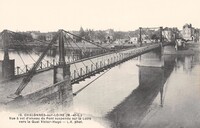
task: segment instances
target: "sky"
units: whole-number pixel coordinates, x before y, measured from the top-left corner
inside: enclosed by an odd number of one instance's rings
[[[7,29],[14,31],[39,31],[43,32],[52,31],[57,31],[58,29],[73,30],[79,30],[81,26],[85,29],[104,30],[110,28],[119,31],[129,31],[137,29],[140,27],[157,27],[161,26],[166,27],[177,27],[181,30],[183,25],[187,23],[191,23],[195,28],[200,28],[200,0],[0,0],[0,31]]]

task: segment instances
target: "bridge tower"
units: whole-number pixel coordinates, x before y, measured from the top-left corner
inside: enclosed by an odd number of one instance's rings
[[[161,51],[161,55],[163,52],[163,27],[160,27],[160,41]]]
[[[54,71],[53,80],[54,84],[60,83],[59,84],[58,94],[56,100],[58,104],[62,104],[62,107],[69,106],[72,102],[73,97],[71,81],[70,76],[70,65],[68,64],[66,64],[65,57],[64,40],[64,35],[62,30],[59,30],[59,35],[58,39],[59,43],[59,64],[56,66],[54,66]]]
[[[15,72],[15,60],[11,60],[9,57],[8,48],[9,38],[7,33],[9,32],[6,30],[5,29],[2,33],[2,38],[4,53],[4,58],[1,62],[0,60],[0,69],[1,67],[0,72],[0,78],[5,79],[12,78],[14,76]]]
[[[163,27],[160,27],[160,43],[163,44],[163,38],[162,34],[163,30]]]
[[[52,106],[57,105],[53,108],[55,109],[56,108],[57,109],[61,107],[61,109],[65,108],[67,109],[72,103],[73,99],[73,95],[71,83],[70,74],[70,67],[65,61],[65,51],[64,47],[65,37],[63,31],[64,30],[59,30],[54,36],[50,43],[48,45],[38,59],[31,69],[28,71],[26,76],[22,79],[21,83],[13,95],[12,93],[11,95],[7,97],[16,100],[24,102],[26,98],[26,100],[31,103],[33,102],[37,102],[41,103],[42,101],[49,102],[51,101]],[[59,61],[58,65],[54,66],[53,69],[53,85],[52,85],[48,87],[37,91],[25,96],[24,98],[21,94],[21,93],[28,84],[32,78],[36,73],[36,71],[41,61],[42,61],[49,50],[58,40],[59,44]]]

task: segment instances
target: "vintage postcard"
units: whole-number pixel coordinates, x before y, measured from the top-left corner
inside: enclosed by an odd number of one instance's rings
[[[199,15],[200,9],[200,2],[196,0],[108,0],[0,0],[0,116],[1,128],[112,128],[200,128],[200,122],[200,21]]]

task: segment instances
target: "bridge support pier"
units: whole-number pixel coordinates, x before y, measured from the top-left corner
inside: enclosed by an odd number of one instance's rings
[[[57,104],[61,104],[61,107],[65,108],[71,106],[71,105],[73,101],[73,95],[71,82],[70,75],[70,65],[66,64],[62,65],[56,66],[54,66],[54,84],[58,86],[58,89],[56,99]]]
[[[163,54],[176,54],[176,50],[175,47],[170,45],[171,46],[165,46],[163,49]]]
[[[15,60],[2,60],[4,61],[0,61],[0,78],[4,79],[8,79],[14,77],[15,72],[14,68],[15,70],[14,66],[15,68]]]
[[[139,59],[139,66],[148,67],[162,67],[164,66],[164,62],[162,56],[162,48],[157,48],[159,49],[155,49],[154,51],[141,55]]]
[[[73,95],[71,83],[70,69],[70,65],[65,63],[65,57],[64,40],[64,36],[62,30],[60,30],[59,41],[59,64],[58,66],[54,66],[54,74],[53,79],[54,85],[57,85],[58,87],[57,101],[57,104],[61,104],[61,107],[65,108],[71,105],[73,100]]]

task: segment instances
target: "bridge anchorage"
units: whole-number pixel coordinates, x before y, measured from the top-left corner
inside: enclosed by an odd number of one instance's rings
[[[50,99],[54,99],[59,104],[64,104],[69,105],[73,100],[73,96],[77,95],[83,89],[90,84],[90,83],[83,88],[73,93],[72,90],[72,85],[103,71],[106,70],[102,75],[107,72],[110,68],[123,62],[138,56],[155,49],[163,47],[172,43],[168,41],[164,38],[163,31],[162,27],[158,28],[157,34],[154,35],[154,39],[150,39],[150,35],[144,33],[148,31],[152,32],[150,28],[143,28],[139,27],[139,46],[122,49],[111,49],[107,47],[101,45],[89,40],[87,40],[74,34],[69,32],[62,29],[55,33],[53,38],[39,57],[37,61],[33,64],[31,68],[26,67],[26,72],[23,74],[18,74],[20,69],[21,68],[17,67],[17,74],[12,73],[14,69],[9,68],[4,70],[10,73],[9,77],[19,78],[24,77],[14,93],[9,95],[8,98],[13,99],[20,99],[21,97],[29,99],[34,99],[34,101],[44,98],[48,97]],[[80,46],[74,41],[73,37],[79,38],[84,41],[88,44],[93,45],[100,49],[101,49],[105,52],[94,56],[90,56],[86,58],[76,60],[69,62],[65,55],[67,51],[65,47],[75,50],[75,48],[82,50]],[[53,84],[49,85],[45,87],[42,87],[34,92],[24,96],[21,95],[22,91],[28,86],[28,84],[35,75],[41,72],[46,72],[50,70],[54,71],[53,72]],[[45,57],[50,49],[56,45],[58,43],[59,54],[58,61],[52,61],[54,62],[46,61],[48,66],[44,66]],[[1,34],[4,44],[9,41],[14,34],[19,34],[14,32],[8,31],[3,31]],[[4,48],[4,56],[5,56],[3,61],[7,61],[13,66],[13,60],[9,60],[8,49]],[[85,53],[82,51],[83,56]],[[7,47],[5,44],[3,47]],[[125,43],[121,45],[122,47]]]

